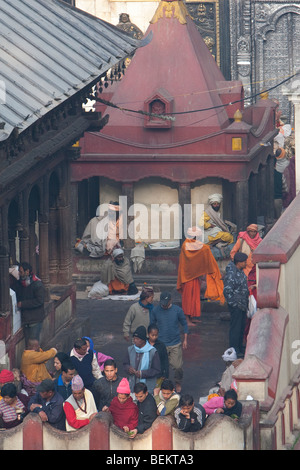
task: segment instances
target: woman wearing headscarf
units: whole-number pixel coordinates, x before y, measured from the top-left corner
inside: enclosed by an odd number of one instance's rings
[[[252,224],[247,227],[246,231],[239,233],[237,240],[230,254],[232,260],[234,259],[234,255],[238,252],[243,252],[248,256],[246,266],[244,272],[247,277],[248,281],[251,281],[250,285],[255,284],[256,280],[256,270],[255,265],[252,260],[252,253],[262,241],[258,231],[258,227],[256,224]]]

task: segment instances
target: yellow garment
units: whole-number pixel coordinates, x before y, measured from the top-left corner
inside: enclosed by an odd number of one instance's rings
[[[57,351],[54,347],[49,350],[44,352],[41,348],[39,351],[29,350],[24,350],[21,361],[21,372],[25,375],[27,379],[35,383],[39,383],[45,379],[51,379],[51,375],[49,373],[46,367],[46,362],[55,356]]]
[[[231,233],[222,231],[220,231],[214,236],[208,236],[209,243],[211,243],[215,241],[215,240],[219,240],[226,243],[230,244],[233,243],[234,239]],[[203,214],[200,219],[198,224],[201,228],[203,226],[205,231],[206,230],[210,229],[212,225],[209,221],[210,220],[211,220],[209,215],[204,211]]]

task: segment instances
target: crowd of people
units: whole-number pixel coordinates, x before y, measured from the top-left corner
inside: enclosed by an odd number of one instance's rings
[[[257,299],[256,267],[252,259],[252,253],[262,241],[257,224],[250,224],[245,230],[235,234],[236,226],[221,217],[222,194],[211,194],[208,199],[208,206],[197,226],[189,228],[180,252],[177,282],[177,291],[181,294],[182,306],[174,305],[171,292],[161,292],[158,305],[153,305],[154,291],[151,286],[144,285],[140,293],[134,282],[129,261],[125,258],[120,237],[122,230],[122,215],[117,201],[109,204],[109,222],[110,232],[104,245],[97,237],[96,226],[100,219],[100,212],[90,223],[77,247],[81,253],[86,248],[92,257],[109,254],[103,281],[106,285],[109,294],[139,295],[139,300],[130,306],[124,319],[122,329],[124,338],[128,343],[124,356],[123,367],[126,377],[120,377],[115,359],[95,350],[92,338],[86,336],[75,340],[70,352],[58,352],[54,347],[44,352],[40,346],[40,333],[45,315],[44,306],[45,292],[43,284],[33,271],[29,263],[19,263],[17,277],[10,276],[11,288],[15,291],[24,333],[25,345],[21,360],[20,369],[0,370],[0,427],[9,428],[19,425],[28,413],[37,413],[43,421],[60,430],[73,431],[86,426],[98,412],[111,413],[114,424],[132,438],[147,431],[158,416],[171,415],[182,432],[195,432],[203,427],[206,419],[213,413],[226,415],[239,420],[243,407],[238,400],[236,383],[233,378],[234,371],[243,360],[252,314],[249,314],[249,298]],[[202,401],[196,404],[192,395],[181,392],[183,377],[183,352],[188,346],[188,336],[190,329],[195,327],[201,315],[201,289],[205,278],[205,299],[227,304],[230,316],[228,347],[223,356],[226,367],[221,379]],[[293,171],[294,165],[294,144],[285,146],[278,140],[275,144],[274,199],[275,215],[277,219],[294,197]],[[213,246],[219,249],[229,248],[230,259],[223,276],[212,253]],[[48,369],[49,360],[53,362],[53,371]],[[283,129],[283,123],[279,121],[278,128]],[[172,369],[173,381],[169,378]]]
[[[219,385],[215,410],[196,402],[191,395],[181,393],[183,374],[183,350],[187,348],[189,331],[187,319],[189,315],[180,307],[172,302],[171,292],[161,292],[158,305],[153,304],[154,292],[152,286],[144,285],[138,301],[129,307],[122,326],[124,339],[129,343],[124,353],[123,368],[125,377],[119,376],[117,364],[112,356],[108,356],[95,350],[92,338],[86,336],[75,340],[72,349],[67,352],[58,351],[54,348],[45,351],[41,349],[38,334],[40,330],[35,325],[40,318],[33,316],[35,326],[30,329],[31,323],[27,325],[30,332],[21,359],[20,370],[2,370],[0,376],[0,388],[1,392],[0,409],[1,428],[10,428],[18,425],[28,413],[37,413],[41,420],[60,430],[73,431],[86,426],[98,412],[110,413],[114,424],[132,438],[148,429],[157,417],[171,415],[180,430],[187,432],[197,431],[203,427],[206,419],[212,412],[231,415],[230,408],[234,407],[234,417],[241,415],[241,408],[238,404],[236,392],[229,394]],[[29,271],[20,277],[19,282],[27,286],[39,281],[33,274],[30,266],[25,265]],[[30,308],[33,309],[34,288],[28,298],[26,322],[30,320]],[[208,261],[207,266],[211,265],[216,275],[216,265]],[[194,246],[194,233],[192,229],[190,239]],[[174,381],[169,378],[172,368]],[[39,282],[38,288],[39,296],[41,287]],[[53,365],[52,370],[49,366],[50,361]]]

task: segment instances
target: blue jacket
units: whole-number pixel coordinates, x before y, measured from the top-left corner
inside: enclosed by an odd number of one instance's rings
[[[71,382],[69,384],[65,385],[62,379],[61,373],[58,378],[54,381],[55,390],[63,397],[64,401],[67,400],[72,393]]]
[[[44,411],[47,415],[49,424],[57,429],[61,430],[65,430],[65,414],[63,408],[64,398],[56,391],[48,403],[41,396],[39,392],[36,393],[30,400],[28,404],[28,409],[33,404],[41,405],[39,408],[39,406],[34,409],[33,412],[38,414],[40,411]]]
[[[235,264],[231,260],[226,268],[224,280],[224,296],[229,307],[238,308],[243,311],[247,311],[248,306],[249,292],[248,287],[247,278],[243,271],[237,268]]]

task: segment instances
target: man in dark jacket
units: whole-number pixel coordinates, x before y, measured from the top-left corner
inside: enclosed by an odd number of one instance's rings
[[[138,426],[130,434],[129,438],[134,438],[138,434],[143,434],[146,430],[150,428],[157,417],[157,410],[156,403],[152,395],[149,394],[147,387],[144,383],[141,382],[136,384],[134,388],[135,396],[137,400],[137,404],[139,412],[138,419]]]
[[[21,312],[21,318],[26,344],[28,343],[28,339],[35,339],[39,340],[42,325],[45,314],[44,309],[45,290],[42,281],[33,273],[31,265],[26,262],[22,262],[19,266],[19,280],[16,286],[17,305]]]
[[[236,351],[238,357],[243,357],[244,348],[243,347],[243,341],[246,319],[246,314],[248,306],[249,294],[247,278],[243,271],[246,266],[247,256],[245,253],[237,252],[234,257],[234,261],[232,261],[227,265],[224,280],[224,296],[227,302],[230,313],[229,347],[233,347]]]
[[[103,370],[104,376],[94,382],[94,396],[96,404],[98,411],[106,411],[110,405],[113,398],[117,396],[117,388],[122,378],[117,375],[118,370],[116,363],[113,359],[107,359],[104,364],[104,368]]]
[[[65,414],[63,409],[63,405],[64,401],[62,397],[59,393],[55,391],[54,382],[50,379],[45,379],[38,385],[36,394],[31,398],[28,404],[28,407],[30,411],[38,414],[43,422],[48,422],[52,426],[57,429],[61,430],[65,430]]]
[[[180,397],[179,405],[176,409],[174,415],[176,423],[179,429],[184,432],[196,432],[200,430],[204,426],[206,414],[203,406],[199,404],[195,404],[192,395],[187,394]]]

